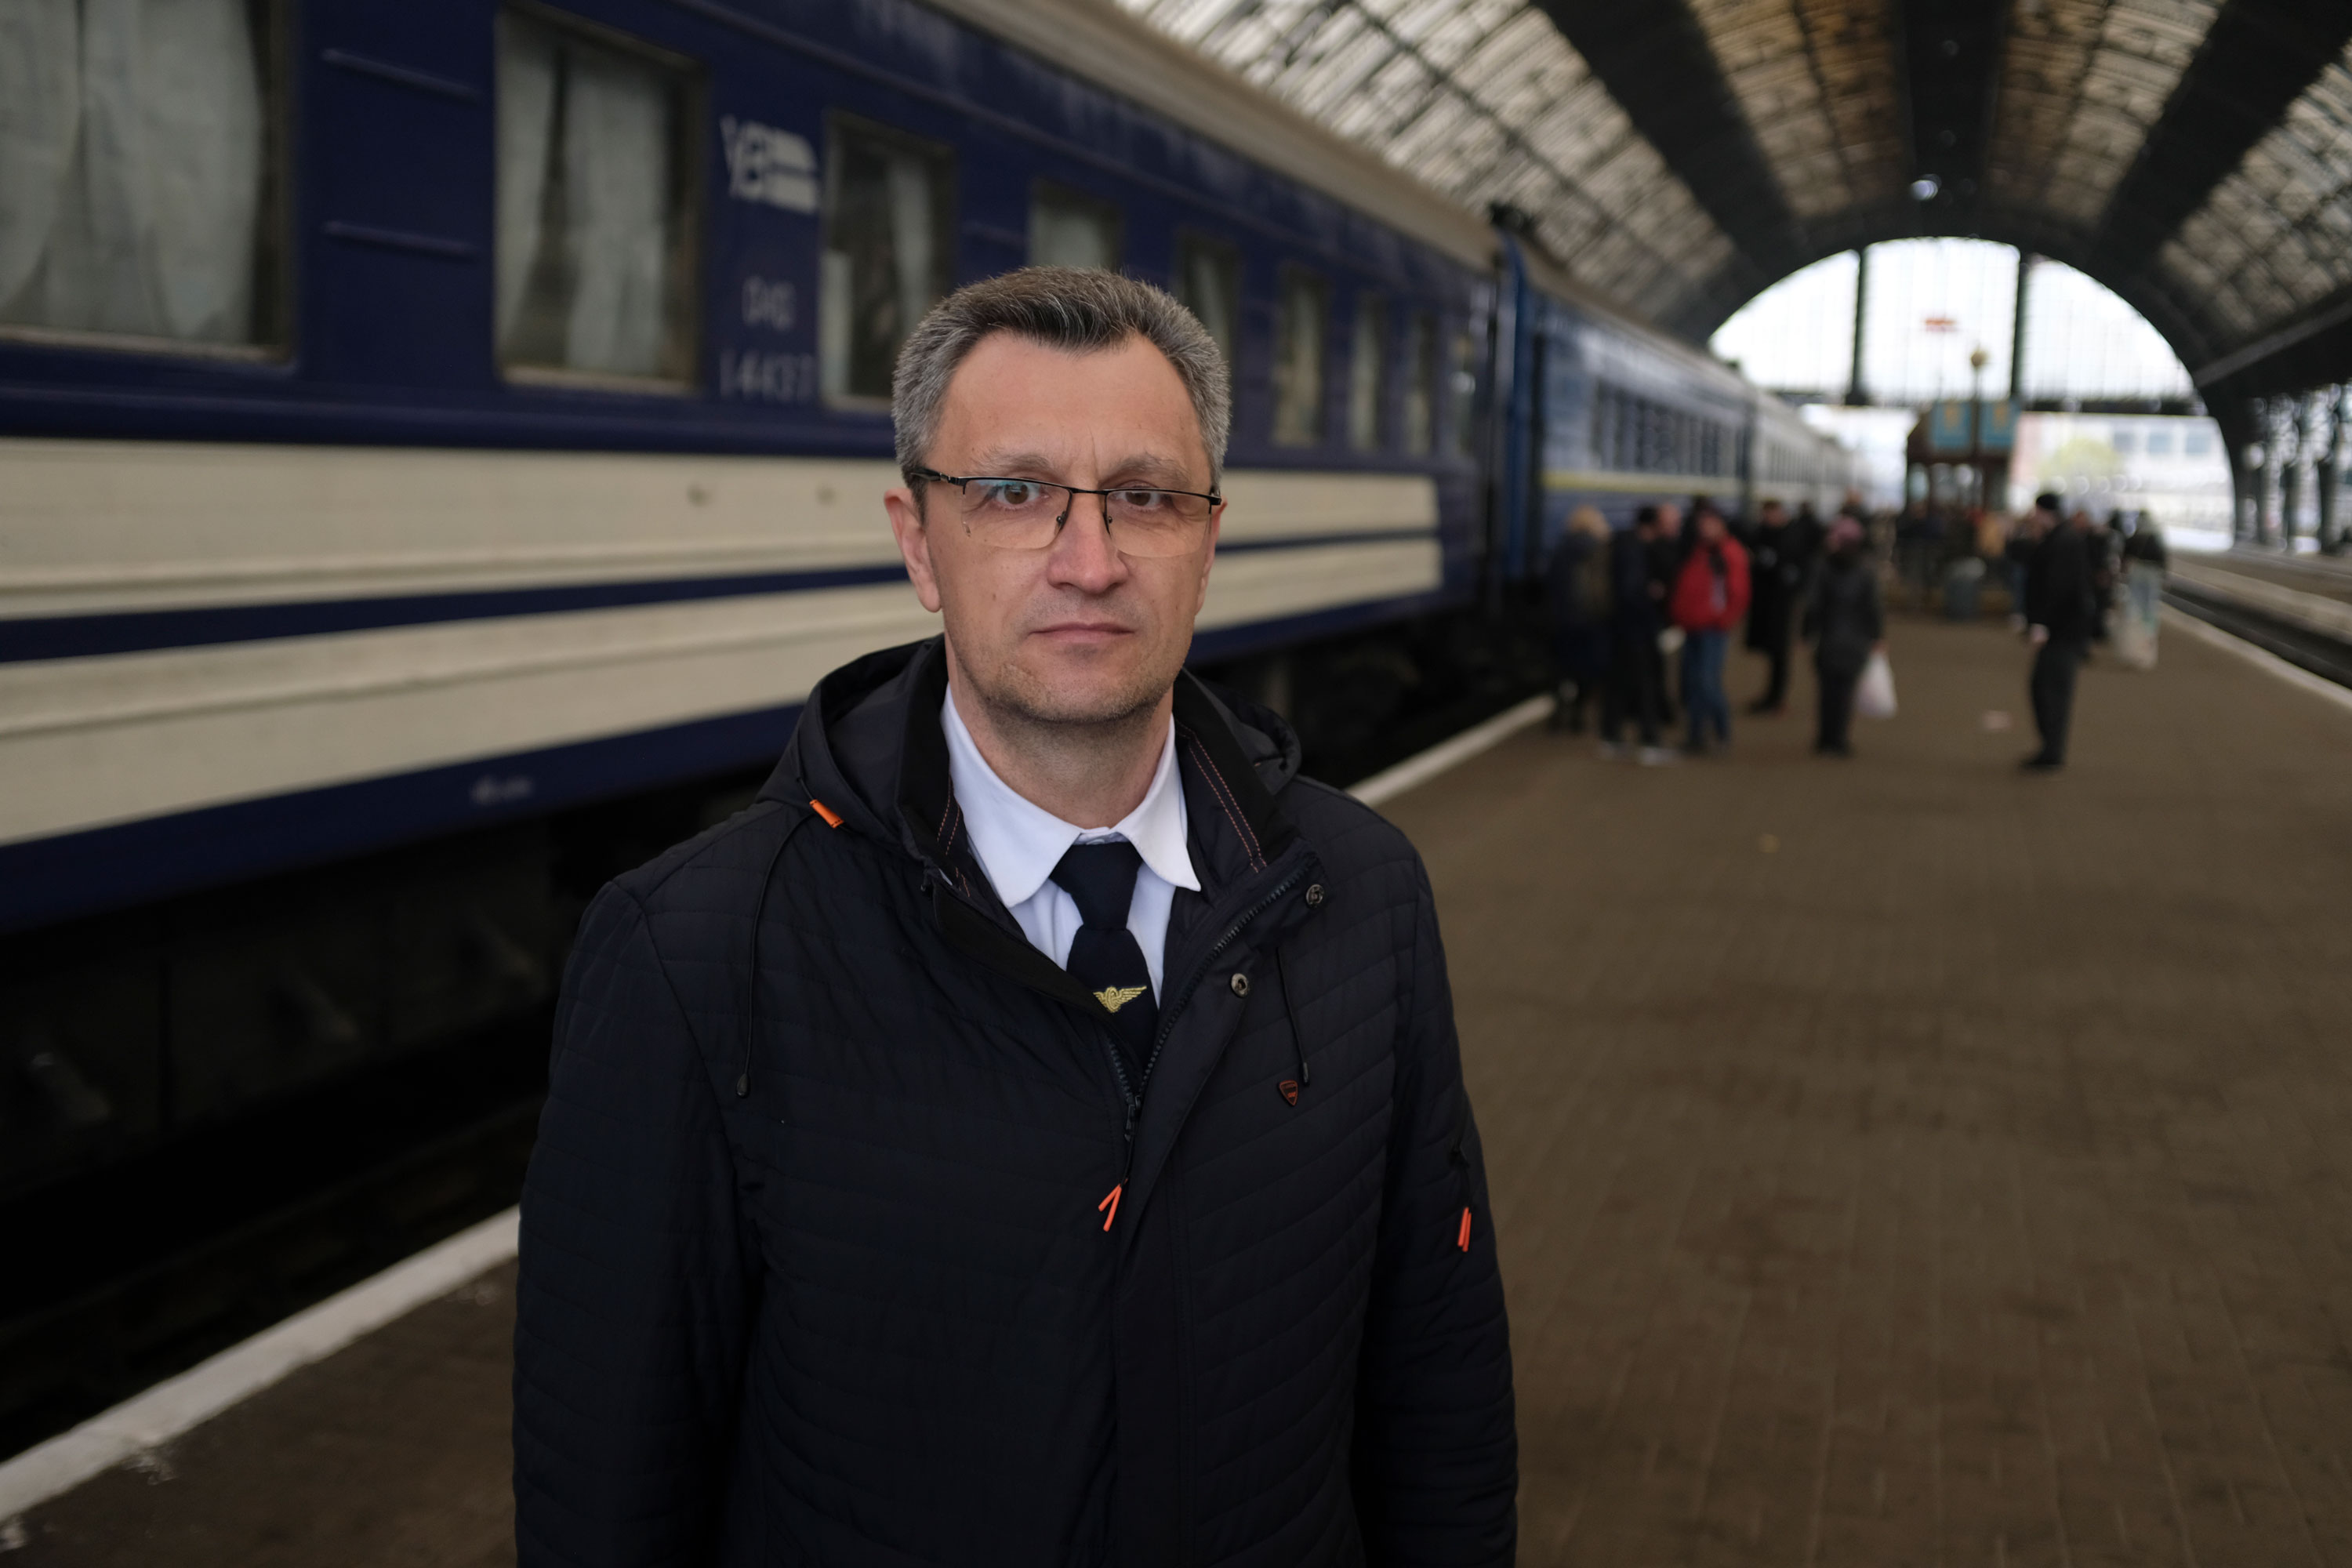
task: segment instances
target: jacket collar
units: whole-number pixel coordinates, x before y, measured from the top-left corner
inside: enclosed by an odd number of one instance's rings
[[[951,693],[940,707],[940,721],[948,740],[950,784],[976,857],[1003,902],[1016,908],[1038,893],[1075,842],[1103,834],[1066,821],[1022,795],[998,775],[979,749]],[[1171,886],[1198,892],[1200,885],[1187,844],[1186,806],[1172,723],[1165,727],[1153,776],[1140,804],[1107,830],[1134,846],[1145,866]]]
[[[790,745],[761,792],[761,799],[821,803],[849,829],[900,848],[927,866],[953,873],[969,853],[969,840],[954,795],[940,710],[948,687],[943,639],[936,637],[866,656],[827,675],[809,695]],[[1300,754],[1297,739],[1283,721],[1265,709],[1224,700],[1186,670],[1176,679],[1173,705],[1178,754],[1195,864],[1205,888],[1266,867],[1297,836],[1276,795],[1297,773]]]

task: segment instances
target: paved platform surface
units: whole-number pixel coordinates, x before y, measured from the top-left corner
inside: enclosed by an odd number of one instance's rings
[[[119,1468],[34,1510],[0,1541],[0,1563],[83,1568],[484,1568],[514,1563],[509,1449],[514,1267],[509,1262],[277,1384],[135,1464]]]
[[[1650,772],[1601,763],[1568,739],[1534,733],[1394,807],[1433,867],[1492,1180],[1513,1323],[1523,1453],[1524,1563],[2352,1564],[2352,714],[2169,631],[2152,674],[2093,665],[2082,677],[2074,767],[2057,778],[2018,774],[2028,735],[1985,728],[1989,711],[2023,716],[2022,649],[1993,627],[1894,625],[1901,718],[1861,728],[1857,760],[1815,761],[1797,716],[1741,726],[1734,760]]]
[[[1442,903],[1467,1062],[1486,1135],[1517,1354],[1524,1563],[2352,1564],[2352,714],[2171,632],[2153,674],[2094,666],[2084,674],[2074,767],[2056,779],[2019,776],[2023,705],[2024,653],[1996,627],[1895,623],[1900,719],[1861,728],[1857,760],[1813,760],[1802,716],[1742,722],[1732,758],[1654,771],[1598,762],[1585,742],[1532,731],[1391,805],[1426,853]],[[500,1270],[288,1381],[153,1457],[34,1511],[0,1542],[9,1564],[485,1565],[511,1561],[506,1447],[510,1278]]]

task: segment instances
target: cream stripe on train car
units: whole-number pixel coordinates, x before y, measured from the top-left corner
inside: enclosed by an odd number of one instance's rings
[[[12,782],[0,799],[0,842],[9,842],[796,703],[824,671],[871,648],[927,635],[937,626],[902,582],[440,623],[89,657],[0,663],[0,769]],[[1217,563],[1202,627],[1228,627],[1426,593],[1442,581],[1432,487],[1378,476],[1235,475],[1234,542],[1364,532],[1370,540],[1231,552]]]
[[[898,479],[894,465],[881,460],[0,440],[0,617],[47,616],[823,570],[895,562],[880,497]],[[1420,475],[1240,470],[1226,475],[1228,541],[1437,527],[1434,482]]]

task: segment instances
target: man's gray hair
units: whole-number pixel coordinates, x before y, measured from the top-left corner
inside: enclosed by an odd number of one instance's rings
[[[1166,291],[1145,282],[1099,269],[1041,266],[1026,268],[965,286],[932,306],[906,341],[898,356],[892,385],[897,458],[903,472],[926,466],[951,377],[963,360],[984,337],[1003,331],[1054,348],[1080,353],[1110,348],[1139,335],[1159,349],[1174,368],[1191,398],[1209,460],[1211,489],[1220,481],[1230,426],[1230,370],[1214,339],[1188,309]]]

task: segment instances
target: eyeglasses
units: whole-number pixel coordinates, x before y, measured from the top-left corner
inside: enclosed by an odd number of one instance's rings
[[[995,548],[1038,551],[1054,543],[1078,495],[1099,496],[1112,543],[1121,553],[1137,558],[1179,556],[1196,549],[1222,495],[1131,486],[1087,489],[1027,479],[949,476],[926,468],[907,469],[908,479],[952,485],[961,491],[961,519],[968,534]]]

